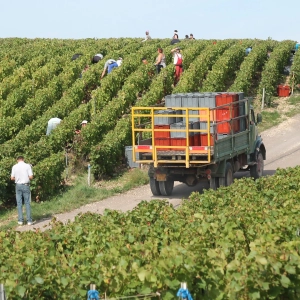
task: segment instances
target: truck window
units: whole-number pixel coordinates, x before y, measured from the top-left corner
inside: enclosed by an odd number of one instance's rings
[[[255,119],[255,115],[253,110],[251,110],[250,120],[250,124],[252,125],[256,123]]]

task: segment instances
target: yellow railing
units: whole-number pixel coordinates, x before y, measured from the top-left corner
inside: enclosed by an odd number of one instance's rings
[[[215,110],[213,110],[207,107],[174,107],[170,108],[156,107],[132,107],[132,141],[133,149],[132,153],[133,157],[133,161],[140,163],[153,163],[156,168],[159,163],[184,163],[188,169],[190,165],[190,155],[197,156],[201,155],[202,159],[193,159],[192,164],[206,164],[211,162],[211,142],[210,135],[211,117]],[[185,146],[157,145],[155,143],[155,134],[159,132],[172,132],[181,132],[185,133]],[[185,129],[156,129],[154,125],[154,121],[156,117],[163,118],[161,117],[171,118],[182,117],[185,121]],[[189,144],[190,137],[190,133],[203,133],[207,134],[207,146],[194,146]],[[190,129],[188,125],[190,118],[198,118],[199,121],[204,120],[207,122],[207,129]],[[174,151],[174,155],[170,155],[171,159],[159,159],[158,151],[164,151],[165,148],[168,151]],[[136,160],[136,153],[146,153],[151,154],[152,159]],[[182,111],[182,114],[156,114],[155,112],[160,110],[167,110]],[[172,159],[172,156],[184,156],[184,159]],[[141,144],[145,139],[147,137],[148,144]],[[198,111],[198,114],[191,114],[190,111]],[[137,143],[137,137],[138,136],[139,140]]]

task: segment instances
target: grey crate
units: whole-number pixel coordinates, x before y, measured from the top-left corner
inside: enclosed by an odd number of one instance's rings
[[[200,122],[200,129],[203,130],[207,130],[208,127],[207,122]],[[210,123],[210,133],[214,133],[215,131],[215,127],[213,123]],[[204,133],[203,131],[202,133]]]
[[[199,115],[199,110],[189,110],[189,122],[195,122],[199,121],[199,117],[191,117],[191,115]],[[183,117],[183,121],[181,122],[186,123],[186,119],[187,118]],[[182,114],[185,115],[185,111],[183,109]]]
[[[182,110],[175,110],[176,114],[176,123],[181,122],[183,121],[182,112]]]
[[[217,134],[217,140],[220,140],[229,136],[230,135],[224,134]]]
[[[246,121],[246,117],[243,117],[239,119],[240,125],[240,131],[245,131],[247,127],[246,125],[247,119]]]
[[[182,96],[183,98],[185,94],[181,93],[183,94],[175,94],[169,95],[165,97],[165,107],[169,108],[176,107],[181,107],[182,105]]]
[[[243,100],[244,98],[244,92],[237,92],[237,93],[239,96],[239,100]]]
[[[186,124],[182,122],[178,122],[170,125],[170,129],[177,129],[182,130],[186,129]],[[174,131],[173,133],[172,130],[170,134],[171,138],[186,138],[186,132],[178,132]],[[192,127],[193,123],[191,121],[189,124],[189,129],[190,129],[194,128]],[[189,136],[194,135],[192,134],[194,133],[190,132]]]
[[[154,125],[168,125],[172,124],[176,122],[176,117],[166,117],[168,116],[161,117],[155,116],[154,119]],[[175,115],[175,110],[159,110],[154,112],[155,115],[164,114],[171,115]]]
[[[200,121],[195,121],[197,122],[191,122],[192,126],[192,129],[200,129]],[[192,135],[196,135],[201,133],[200,132],[192,132]]]
[[[189,93],[187,94],[183,97],[182,98],[182,107],[199,107],[199,104],[198,97],[194,96],[193,93]]]
[[[133,162],[133,155],[132,157],[133,147],[131,146],[125,146],[125,156],[127,164],[130,168],[137,168],[139,167],[139,163]],[[136,160],[139,160],[139,153],[136,153]]]

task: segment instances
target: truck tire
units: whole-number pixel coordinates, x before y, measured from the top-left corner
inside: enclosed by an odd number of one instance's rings
[[[150,177],[150,187],[151,191],[154,196],[159,196],[161,195],[159,187],[159,182],[155,179],[152,177]]]
[[[226,187],[232,184],[233,182],[233,168],[231,163],[229,162],[226,163],[225,173],[225,177],[219,177],[219,186],[224,186]]]
[[[262,153],[259,151],[257,154],[256,164],[251,166],[250,167],[250,175],[255,179],[257,179],[263,176],[264,166],[264,162]]]
[[[174,185],[174,180],[169,179],[166,181],[161,181],[157,182],[159,183],[159,188],[161,195],[166,196],[170,196],[172,193]]]

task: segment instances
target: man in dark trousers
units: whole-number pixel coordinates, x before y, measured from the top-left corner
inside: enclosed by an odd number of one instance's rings
[[[24,198],[24,203],[26,207],[27,225],[32,225],[33,223],[31,218],[30,195],[30,182],[33,178],[33,174],[32,169],[30,165],[24,162],[24,156],[17,156],[17,163],[12,168],[11,176],[11,180],[14,180],[16,185],[16,198],[18,213],[18,224],[23,225],[22,201]]]

